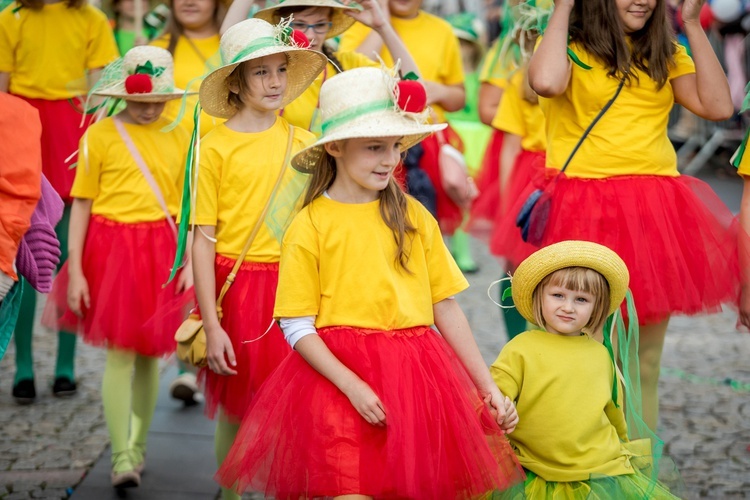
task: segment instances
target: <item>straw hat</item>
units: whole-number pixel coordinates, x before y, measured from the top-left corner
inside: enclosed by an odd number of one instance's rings
[[[560,242],[538,250],[522,262],[518,267],[512,278],[512,296],[517,310],[528,322],[535,323],[533,308],[533,294],[539,283],[548,275],[558,270],[570,267],[583,267],[592,269],[600,273],[608,282],[610,290],[610,305],[608,311],[608,315],[613,313],[624,300],[629,285],[629,273],[626,265],[623,261],[615,252],[604,246],[592,242],[571,240]]]
[[[363,11],[362,7],[358,4],[346,5],[337,0],[282,0],[276,5],[259,10],[254,17],[264,20],[272,24],[277,24],[282,20],[278,14],[278,10],[284,8],[298,7],[307,8],[328,8],[332,9],[332,16],[330,21],[332,25],[325,39],[333,38],[341,34],[354,24],[355,20],[346,14],[346,11]]]
[[[324,150],[325,143],[354,138],[391,137],[402,137],[402,151],[416,144],[432,133],[444,129],[446,124],[431,125],[426,123],[430,112],[421,106],[420,112],[407,112],[408,104],[404,105],[405,94],[398,89],[406,89],[395,76],[381,68],[362,67],[340,73],[329,79],[322,85],[320,93],[320,109],[322,124],[322,136],[316,143],[298,153],[292,160],[293,167],[302,172],[308,173],[313,171]],[[412,84],[424,89],[417,81],[407,81]]]
[[[161,102],[182,98],[186,91],[174,87],[174,73],[172,56],[167,50],[152,46],[141,46],[130,49],[124,56],[105,68],[101,78],[91,94],[139,102]]]
[[[222,66],[207,75],[200,86],[199,95],[201,105],[208,114],[221,118],[228,118],[234,115],[238,110],[228,102],[229,89],[226,79],[240,63],[280,53],[286,54],[288,60],[287,71],[287,87],[280,106],[285,106],[298,97],[315,79],[323,69],[327,61],[324,55],[297,45],[287,24],[273,25],[260,19],[248,19],[237,24],[228,29],[221,38],[220,47]]]

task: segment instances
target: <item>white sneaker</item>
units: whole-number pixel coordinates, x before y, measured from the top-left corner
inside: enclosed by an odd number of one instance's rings
[[[174,379],[170,386],[170,396],[174,399],[182,401],[185,406],[193,406],[203,402],[203,396],[201,393],[197,384],[195,374],[189,372],[185,372]]]

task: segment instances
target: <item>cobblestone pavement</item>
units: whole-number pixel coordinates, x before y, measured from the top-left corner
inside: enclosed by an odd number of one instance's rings
[[[662,395],[661,434],[666,442],[666,449],[680,468],[686,487],[686,498],[750,498],[750,393],[746,391],[750,380],[750,335],[734,331],[734,313],[726,312],[721,314],[696,318],[675,318],[670,325],[663,361],[664,372],[660,386]],[[36,370],[38,397],[34,405],[23,407],[15,405],[10,396],[14,367],[12,346],[0,364],[0,497],[8,500],[35,498],[66,498],[107,445],[107,434],[103,419],[99,392],[104,360],[103,351],[79,343],[77,371],[80,393],[71,399],[53,399],[50,388],[57,336],[39,327],[35,337]],[[473,286],[458,299],[466,312],[486,361],[491,364],[504,343],[505,335],[498,312],[486,296],[487,285],[502,274],[500,267],[480,245],[475,244],[481,271],[468,277]],[[745,384],[745,391],[726,384],[727,380]]]

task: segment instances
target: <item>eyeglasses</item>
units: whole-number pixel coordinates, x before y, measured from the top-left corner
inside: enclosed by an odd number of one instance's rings
[[[329,31],[332,26],[332,22],[326,22],[313,24],[309,24],[300,22],[291,22],[290,25],[292,29],[302,31],[300,32],[306,33],[308,29],[312,29],[315,33],[320,34],[325,34]]]

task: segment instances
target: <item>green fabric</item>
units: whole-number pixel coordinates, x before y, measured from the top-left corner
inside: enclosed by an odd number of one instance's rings
[[[257,39],[238,53],[235,56],[231,61],[223,61],[223,65],[234,64],[240,62],[249,55],[259,50],[271,47],[284,46],[284,45],[280,40],[275,37],[262,37]]]
[[[22,281],[15,283],[0,304],[0,360],[2,359],[6,351],[8,345],[13,334],[21,306],[21,300],[23,293],[24,285]]]
[[[527,330],[527,323],[525,319],[517,310],[514,306],[512,296],[506,296],[503,300],[503,296],[506,295],[506,290],[510,290],[511,286],[511,280],[504,280],[500,282],[500,292],[499,290],[500,303],[504,306],[508,306],[510,307],[501,309],[502,313],[502,317],[505,323],[508,340],[512,340],[513,338]]]
[[[136,36],[135,31],[129,30],[116,29],[114,32],[115,39],[118,47],[119,53],[124,56],[126,52],[135,46],[135,40]],[[146,40],[150,40],[152,36],[151,30],[144,27],[142,31],[143,36]]]
[[[239,423],[231,423],[220,414],[216,427],[214,445],[215,443],[215,453],[217,460],[217,465],[220,467],[228,454],[233,444],[239,429]],[[231,490],[221,487],[221,496],[222,500],[240,500],[242,497]]]
[[[464,83],[466,98],[465,105],[462,110],[445,114],[449,122],[457,121],[480,122],[478,106],[480,82],[479,81],[479,72],[476,71],[465,75],[465,79]]]
[[[469,235],[461,229],[457,229],[451,237],[451,252],[460,270],[464,272],[473,272],[477,270],[477,265],[472,257]]]
[[[389,99],[376,101],[353,107],[346,110],[331,117],[322,123],[321,128],[323,134],[325,134],[327,130],[333,127],[338,127],[345,124],[350,121],[364,115],[386,110],[393,109],[395,105],[393,101]]]

